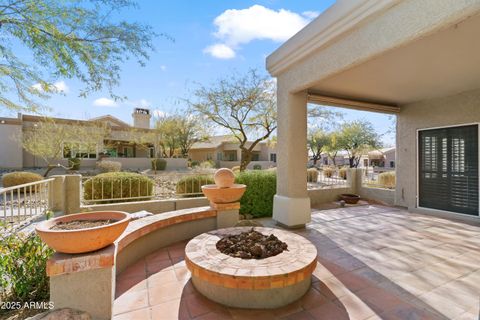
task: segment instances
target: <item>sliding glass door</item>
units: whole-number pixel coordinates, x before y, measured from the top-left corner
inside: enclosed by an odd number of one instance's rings
[[[423,207],[472,215],[479,215],[479,170],[478,125],[463,126],[435,129],[421,130],[418,137],[419,173],[419,206]]]

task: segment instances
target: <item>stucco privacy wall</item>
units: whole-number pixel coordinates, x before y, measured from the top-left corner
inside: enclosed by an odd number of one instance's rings
[[[21,141],[22,137],[22,126],[19,124],[0,124],[0,137],[2,144],[0,155],[0,168],[8,168],[17,169],[22,168],[23,164],[22,151],[22,145],[17,141]]]
[[[105,160],[112,161],[116,161],[121,163],[123,169],[151,169],[151,158],[111,158],[105,158]],[[23,150],[23,167],[29,168],[30,167],[43,167],[47,165],[45,161],[38,157],[34,157],[29,153]],[[187,159],[179,158],[166,158],[167,164],[167,170],[187,169]],[[81,168],[94,168],[99,160],[97,159],[81,159]],[[59,159],[53,162],[60,164],[64,166],[68,166],[68,159]]]
[[[394,0],[383,1],[365,0],[337,1],[335,10],[343,9],[340,19],[327,21],[328,26],[320,25],[322,19],[317,19],[279,49],[267,58],[267,67],[272,75],[283,78],[289,85],[290,92],[296,92],[310,88],[318,81],[351,68],[388,51],[430,34],[438,30],[449,26],[479,12],[480,8],[480,1],[476,0],[406,0],[402,1]],[[305,50],[306,57],[299,58],[295,56],[299,49]],[[358,25],[362,17],[365,21]],[[321,34],[317,31],[325,29]],[[335,32],[336,29],[344,32]],[[357,10],[361,7],[361,13]]]
[[[397,175],[396,196],[396,205],[405,206],[411,209],[416,207],[417,179],[417,130],[422,129],[445,126],[467,124],[471,124],[476,122],[480,122],[480,89],[459,94],[401,106],[401,111],[397,117],[397,172],[402,173]]]

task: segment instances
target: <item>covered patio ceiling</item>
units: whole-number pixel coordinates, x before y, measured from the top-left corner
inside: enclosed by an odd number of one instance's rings
[[[328,104],[328,99],[322,100],[322,96],[345,98],[390,106],[396,106],[436,97],[455,94],[477,88],[480,81],[480,41],[477,41],[480,28],[480,15],[476,15],[450,27],[419,39],[409,44],[396,48],[349,69],[321,80],[308,89],[310,102]],[[390,112],[396,112],[395,108],[391,108]]]

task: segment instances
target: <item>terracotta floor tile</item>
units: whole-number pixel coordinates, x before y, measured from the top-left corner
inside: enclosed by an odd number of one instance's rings
[[[319,307],[308,310],[308,312],[312,315],[314,319],[324,320],[328,319],[343,320],[349,320],[349,316],[346,310],[342,309],[338,306],[335,304],[331,302],[319,306]]]
[[[353,292],[355,292],[373,285],[373,283],[363,278],[352,272],[350,272],[338,276],[337,279],[341,281],[344,286],[349,290]]]
[[[229,311],[232,316],[233,319],[238,320],[251,320],[255,319],[262,320],[272,320],[276,318],[272,310],[262,310],[248,309],[228,308]]]
[[[188,309],[189,313],[192,318],[198,317],[213,311],[217,311],[217,313],[222,313],[228,314],[227,308],[221,305],[210,300],[198,293],[192,293],[194,294],[189,294],[183,297],[183,298]]]
[[[160,304],[154,305],[156,306],[151,307],[151,320],[170,320],[183,319],[187,319],[190,317],[186,314],[181,305],[181,299],[175,299],[173,300],[167,301]]]
[[[340,298],[332,302],[336,304],[341,307],[340,308],[345,310],[348,315],[349,319],[355,319],[360,320],[365,319],[372,316],[376,314],[370,307],[354,294],[349,294]]]
[[[285,317],[303,311],[302,304],[302,299],[299,300],[294,302],[286,306],[278,308],[273,310],[274,315],[277,317]]]
[[[170,259],[166,260],[150,260],[152,261],[146,263],[146,269],[147,275],[150,275],[158,272],[172,270],[174,269],[173,265]]]
[[[168,271],[163,271],[152,274],[153,275],[148,276],[147,281],[148,287],[151,288],[156,287],[154,286],[164,285],[171,282],[177,282],[178,280],[174,271],[175,270],[166,270]]]
[[[113,314],[116,315],[127,312],[130,312],[135,310],[144,308],[148,307],[148,293],[146,288],[144,290],[128,292],[117,298],[114,302],[113,310]]]
[[[117,277],[115,291],[116,289],[115,296],[116,298],[127,292],[138,291],[143,290],[147,288],[147,280],[142,276],[133,276],[129,277]]]
[[[111,319],[116,320],[150,320],[150,309],[149,307],[137,310],[130,312],[128,312],[118,315],[115,316]]]
[[[423,295],[419,297],[419,299],[449,319],[453,319],[459,316],[467,311],[469,309],[455,303],[447,298],[437,293],[431,292]]]
[[[146,260],[142,259],[129,266],[117,276],[124,277],[136,277],[141,276],[146,277],[146,272],[145,261]]]
[[[128,268],[117,277],[116,298],[114,305],[115,319],[144,318],[150,310],[153,319],[252,319],[343,319],[357,320],[398,319],[448,319],[471,320],[478,318],[480,283],[480,230],[480,226],[435,217],[408,213],[402,209],[367,205],[312,212],[312,222],[304,229],[294,231],[311,240],[318,250],[318,264],[312,279],[312,289],[299,301],[286,307],[269,310],[228,309],[199,296],[192,284],[184,259],[186,240],[158,250]],[[265,225],[276,227],[271,219],[262,219]]]
[[[194,319],[196,320],[228,320],[233,319],[233,318],[229,312],[225,310],[226,311],[216,311],[210,312],[198,317]]]
[[[147,256],[146,257],[145,259],[147,264],[150,262],[160,261],[165,260],[169,260],[170,258],[168,254],[168,250],[164,248],[164,249],[157,250],[157,251]]]
[[[315,318],[307,311],[301,311],[296,313],[295,313],[280,319],[291,320],[314,320]]]
[[[322,304],[329,302],[327,298],[314,288],[311,288],[299,301],[300,304],[302,308],[307,310],[312,308],[317,307]]]
[[[171,300],[178,299],[182,296],[184,289],[184,285],[176,281],[157,285],[153,287],[148,287],[149,297],[149,304],[152,306]]]
[[[405,302],[395,295],[389,293],[381,288],[375,287],[370,287],[359,291],[355,294],[377,314],[383,313],[392,309],[397,305]]]

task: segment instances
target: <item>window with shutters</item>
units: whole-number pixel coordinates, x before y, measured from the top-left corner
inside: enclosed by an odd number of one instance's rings
[[[479,215],[479,178],[478,135],[478,124],[458,127],[444,128],[419,131],[419,206],[422,207],[474,215]]]

